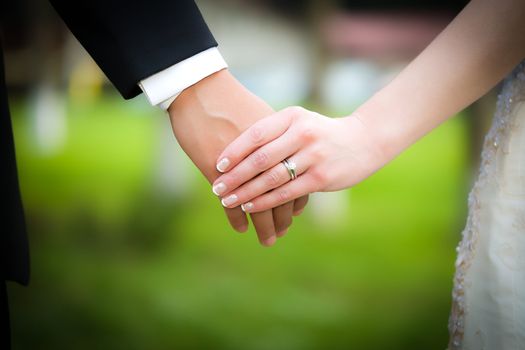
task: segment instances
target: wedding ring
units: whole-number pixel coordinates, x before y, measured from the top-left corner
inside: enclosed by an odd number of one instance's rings
[[[282,163],[286,168],[290,177],[290,180],[293,180],[297,178],[296,170],[297,168],[296,164],[288,159],[284,159],[282,162]]]

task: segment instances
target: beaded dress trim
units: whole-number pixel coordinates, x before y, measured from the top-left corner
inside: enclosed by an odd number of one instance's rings
[[[462,349],[465,323],[465,316],[468,312],[465,301],[465,277],[475,255],[479,229],[480,209],[484,204],[479,198],[480,189],[498,180],[498,171],[495,160],[504,143],[508,140],[512,127],[511,112],[518,101],[525,101],[525,61],[522,61],[504,81],[503,87],[498,99],[496,111],[491,128],[485,138],[481,158],[481,163],[478,178],[469,194],[468,201],[469,214],[467,219],[466,226],[462,233],[462,239],[457,248],[457,257],[455,265],[456,269],[452,294],[452,308],[448,326],[450,335],[449,350],[457,350]]]

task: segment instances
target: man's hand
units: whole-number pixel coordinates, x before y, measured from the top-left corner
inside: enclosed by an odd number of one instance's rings
[[[196,84],[186,89],[171,105],[168,110],[174,134],[183,149],[208,180],[211,183],[222,174],[216,170],[216,160],[226,146],[245,130],[258,120],[274,112],[267,104],[245,88],[226,70],[222,70],[202,80]],[[278,237],[284,236],[292,222],[292,215],[300,215],[306,204],[309,197],[305,196],[275,208],[251,215],[260,243],[267,246],[273,245]],[[226,213],[233,228],[240,232],[246,231],[248,227],[248,221],[244,212],[237,206],[231,209],[225,208]]]

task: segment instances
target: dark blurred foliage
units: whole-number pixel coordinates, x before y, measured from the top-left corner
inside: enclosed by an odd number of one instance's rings
[[[259,0],[254,2],[269,5],[274,11],[296,17],[304,17],[311,9],[315,9],[324,6],[329,6],[348,11],[353,10],[370,10],[393,11],[444,11],[457,13],[469,2],[465,0],[428,0],[426,1],[416,0],[321,0]]]
[[[343,9],[350,10],[394,10],[401,11],[412,10],[423,11],[432,10],[453,11],[458,12],[466,5],[468,1],[462,0],[386,0],[338,0],[339,3]]]
[[[29,37],[29,29],[31,26],[31,20],[28,15],[30,12],[29,7],[29,3],[24,0],[19,1],[2,1],[0,7],[0,22],[1,26],[0,35],[3,33],[9,33],[9,35],[2,35],[3,44],[8,48],[16,48],[27,44]]]

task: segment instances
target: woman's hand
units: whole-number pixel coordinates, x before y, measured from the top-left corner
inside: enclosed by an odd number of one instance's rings
[[[255,213],[279,206],[294,199],[313,192],[338,190],[353,186],[379,169],[386,162],[383,153],[366,126],[357,115],[336,119],[329,118],[299,107],[290,107],[258,121],[231,143],[218,158],[217,169],[225,173],[213,182],[213,191],[222,198],[222,204],[226,207],[231,208],[240,205],[245,212]],[[281,162],[285,159],[296,165],[297,178],[292,180],[286,167]]]
[[[222,70],[204,79],[185,90],[181,94],[170,106],[169,112],[173,130],[178,142],[191,159],[211,183],[221,175],[216,169],[215,165],[217,157],[227,144],[231,142],[252,124],[273,112],[270,106],[247,90],[226,70]],[[285,234],[292,221],[293,214],[302,211],[307,202],[308,198],[304,197],[269,210],[250,215],[261,244],[268,246],[274,244],[277,238]],[[233,228],[240,232],[246,231],[248,227],[248,221],[246,215],[240,208],[225,208],[226,214]]]

